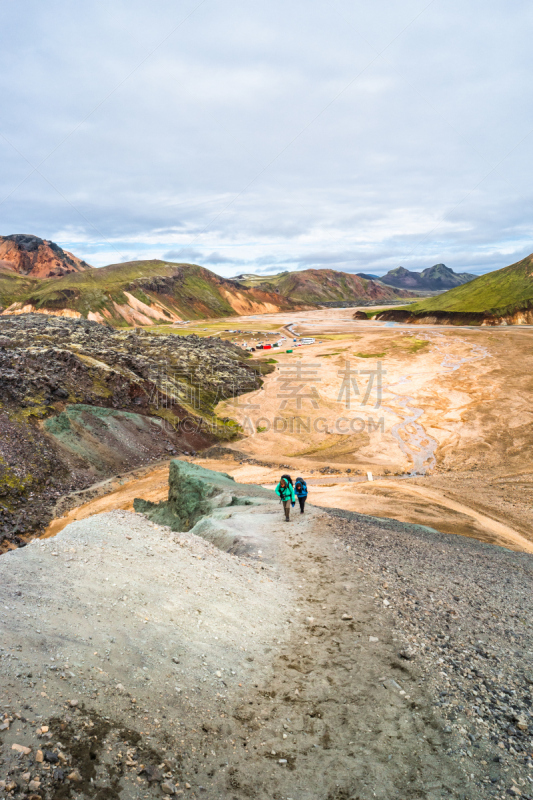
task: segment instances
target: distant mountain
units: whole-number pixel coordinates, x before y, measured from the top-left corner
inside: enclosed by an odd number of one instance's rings
[[[337,271],[330,269],[309,269],[304,271],[284,272],[268,277],[253,275],[241,276],[241,283],[249,287],[262,288],[266,291],[273,291],[293,301],[313,305],[341,303],[356,305],[369,305],[377,303],[396,303],[403,297],[408,296],[405,291],[385,286],[381,283],[372,279],[362,278],[356,274]]]
[[[24,234],[15,234],[7,236],[0,236],[0,265],[21,275],[39,278],[60,277],[69,274],[83,271],[90,268],[89,264],[70,253],[51,241],[42,239],[36,236]]]
[[[357,276],[366,280],[382,280],[379,276],[371,274],[363,273],[356,273]]]
[[[427,290],[431,291],[448,290],[467,283],[475,279],[475,275],[464,273],[457,274],[451,269],[442,264],[437,264],[420,272],[416,272],[400,267],[390,271],[380,279],[383,283],[398,288],[418,290]]]
[[[516,263],[499,270],[486,274],[442,294],[410,305],[402,310],[384,311],[380,318],[401,321],[416,322],[431,319],[435,322],[463,324],[498,324],[506,321],[512,324],[533,324],[533,254]]]

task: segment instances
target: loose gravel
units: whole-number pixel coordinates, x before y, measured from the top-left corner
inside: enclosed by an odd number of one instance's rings
[[[435,713],[442,720],[450,739],[445,752],[458,761],[481,797],[533,796],[533,620],[531,606],[531,592],[533,584],[533,557],[459,536],[448,535],[392,521],[382,521],[377,525],[367,517],[341,512],[332,512],[339,526],[336,546],[365,571],[374,584],[374,600],[377,608],[384,609],[403,638],[404,645],[397,654],[407,663],[415,662],[419,671],[419,682],[432,697]]]

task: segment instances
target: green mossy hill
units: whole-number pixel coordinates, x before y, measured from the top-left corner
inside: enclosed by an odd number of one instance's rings
[[[479,277],[474,280],[438,296],[405,307],[412,315],[420,315],[424,313],[438,311],[464,314],[475,313],[499,317],[510,315],[520,311],[533,308],[533,254],[514,264]]]
[[[246,286],[273,290],[285,297],[301,303],[313,305],[336,305],[340,304],[353,305],[369,305],[377,303],[398,303],[403,297],[410,296],[409,292],[386,286],[379,282],[368,280],[352,273],[346,273],[329,269],[310,269],[296,272],[284,272],[267,278],[253,275],[243,276],[241,283]]]
[[[0,312],[32,291],[40,282],[39,280],[22,276],[10,270],[0,266]]]
[[[158,260],[148,260],[115,264],[100,268],[90,268],[80,273],[37,281],[17,281],[12,278],[0,276],[0,301],[4,308],[15,302],[33,306],[37,310],[56,312],[69,308],[87,318],[90,313],[102,315],[111,325],[126,327],[130,324],[116,306],[126,307],[132,303],[131,297],[148,307],[156,304],[162,316],[160,321],[171,321],[176,317],[188,319],[225,317],[242,312],[257,310],[253,304],[264,303],[275,304],[280,310],[293,307],[294,303],[272,292],[249,289],[233,281],[225,279],[198,265],[176,264]]]
[[[215,407],[220,400],[260,388],[262,375],[272,371],[274,366],[251,360],[238,346],[216,339],[118,330],[98,323],[36,314],[0,317],[0,549],[5,535],[17,544],[21,528],[27,533],[40,529],[49,519],[51,510],[59,495],[94,483],[100,479],[181,452],[194,452],[218,440],[233,439],[238,431],[233,421],[217,419]]]

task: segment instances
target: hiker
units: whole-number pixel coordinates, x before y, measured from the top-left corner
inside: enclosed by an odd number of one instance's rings
[[[303,515],[304,511],[304,508],[308,493],[306,482],[302,477],[297,477],[295,485],[295,493],[298,499],[300,507],[300,511]]]
[[[288,475],[282,475],[280,481],[276,487],[275,491],[279,496],[284,508],[285,514],[285,521],[290,521],[290,512],[291,504],[294,508],[295,502],[295,495],[291,477]]]

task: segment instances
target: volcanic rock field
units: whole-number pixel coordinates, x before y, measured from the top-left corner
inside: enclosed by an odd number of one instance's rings
[[[260,387],[260,374],[270,369],[269,365],[252,365],[240,350],[229,343],[195,337],[154,336],[141,330],[118,331],[99,323],[32,314],[0,318],[0,438],[0,548],[23,544],[29,536],[45,528],[57,499],[120,472],[184,451],[189,452],[232,434],[232,430],[214,416],[214,405],[224,397]]]

